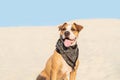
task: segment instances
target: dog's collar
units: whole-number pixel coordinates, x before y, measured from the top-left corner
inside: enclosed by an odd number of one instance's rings
[[[72,67],[72,69],[74,69],[76,62],[78,58],[79,52],[79,50],[76,43],[74,46],[66,47],[64,46],[63,39],[60,38],[57,43],[56,46],[56,51],[60,54],[61,54],[63,58],[66,62],[68,65]]]

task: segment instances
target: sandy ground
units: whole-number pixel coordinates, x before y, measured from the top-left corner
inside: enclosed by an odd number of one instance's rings
[[[0,80],[35,80],[37,76],[44,67],[46,61],[51,54],[52,56],[53,50],[54,52],[56,42],[59,37],[59,33],[57,27],[53,26],[54,27],[22,27],[14,28],[16,27],[10,28],[0,28]],[[80,64],[77,74],[77,80],[120,80],[120,19],[95,19],[91,20],[79,20],[69,21],[72,22],[76,22],[84,26],[84,28],[80,33],[79,39],[78,41],[80,50],[79,59],[81,63]]]

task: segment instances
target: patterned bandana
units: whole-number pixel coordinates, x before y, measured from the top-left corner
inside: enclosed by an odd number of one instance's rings
[[[68,65],[72,67],[72,69],[74,69],[76,62],[76,61],[78,58],[79,54],[79,50],[77,46],[77,44],[73,46],[67,47],[64,46],[64,41],[61,39],[59,39],[56,45],[56,51],[60,54],[61,54],[63,58],[66,62]]]

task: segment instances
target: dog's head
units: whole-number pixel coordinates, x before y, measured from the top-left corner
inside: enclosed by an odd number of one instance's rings
[[[77,38],[79,33],[83,28],[84,27],[75,23],[71,24],[65,23],[63,25],[59,26],[60,35],[64,42],[65,47],[67,47],[74,46],[76,43]]]

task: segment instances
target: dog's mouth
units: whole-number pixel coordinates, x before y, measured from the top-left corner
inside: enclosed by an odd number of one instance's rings
[[[69,47],[73,45],[72,44],[76,41],[76,38],[74,39],[65,38],[64,41],[64,42],[65,47]]]

